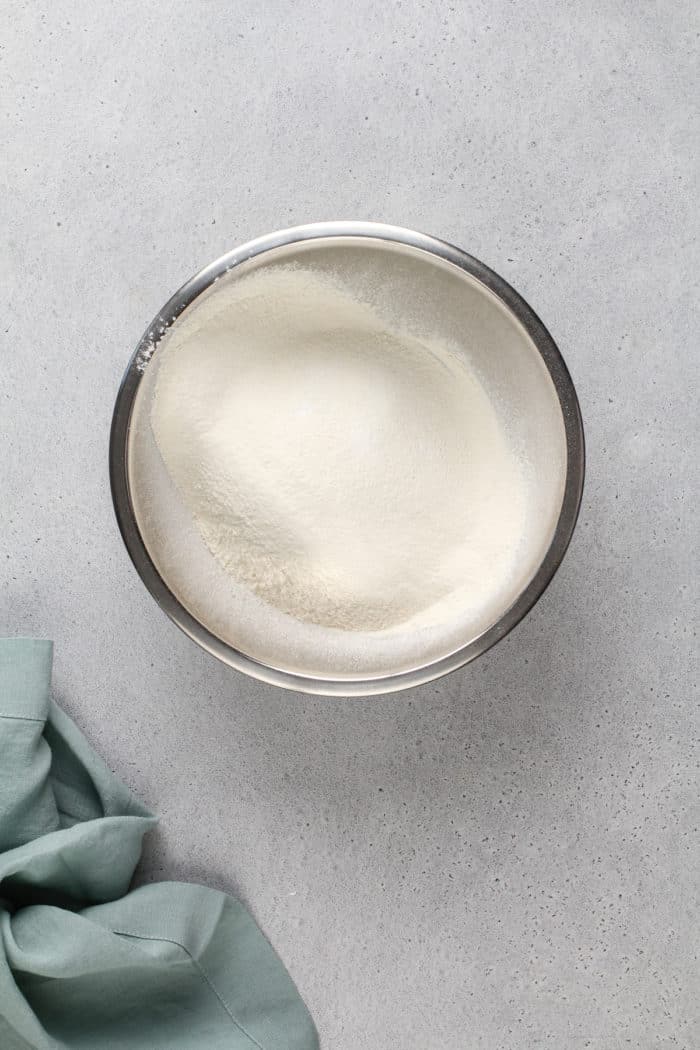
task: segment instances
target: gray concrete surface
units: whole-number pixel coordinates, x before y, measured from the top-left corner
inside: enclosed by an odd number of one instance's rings
[[[49,635],[56,640],[55,693],[115,769],[163,818],[148,847],[142,877],[203,880],[243,896],[286,961],[316,1018],[326,1050],[692,1049],[698,1047],[698,818],[696,644],[698,447],[697,442],[698,126],[693,117],[700,17],[694,0],[500,3],[171,2],[57,3],[4,1],[1,7],[3,307],[0,402],[0,631]],[[199,652],[161,615],[133,572],[116,531],[108,491],[106,452],[112,401],[131,349],[156,310],[186,276],[236,243],[281,226],[333,216],[380,219],[426,230],[461,245],[497,269],[527,297],[559,340],[580,391],[588,438],[588,481],[580,525],[566,562],[543,601],[511,637],[476,664],[432,686],[374,702],[310,699],[252,683]]]

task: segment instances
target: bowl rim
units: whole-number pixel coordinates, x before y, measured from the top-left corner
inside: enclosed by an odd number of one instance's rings
[[[500,276],[476,258],[445,241],[406,228],[374,222],[328,221],[287,228],[252,240],[228,252],[199,271],[177,290],[148,326],[131,357],[117,393],[110,432],[109,469],[112,499],[118,524],[127,552],[147,589],[166,614],[185,634],[220,661],[261,681],[288,689],[327,696],[368,696],[394,692],[427,683],[468,664],[503,638],[527,615],[545,591],[563,560],[576,524],[581,504],[585,471],[585,443],[581,411],[571,375],[552,336],[526,301]],[[356,678],[313,676],[285,670],[257,661],[214,635],[184,607],[159,574],[140,534],[131,497],[128,470],[128,445],[131,416],[139,385],[157,343],[188,306],[221,277],[242,263],[274,249],[312,239],[366,238],[399,244],[425,252],[457,267],[488,289],[523,327],[537,349],[553,382],[561,409],[566,438],[567,464],[562,503],[551,543],[532,579],[494,624],[464,646],[439,659],[411,669],[385,675]]]

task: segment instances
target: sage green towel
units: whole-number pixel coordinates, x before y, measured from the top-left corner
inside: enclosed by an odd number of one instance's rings
[[[68,717],[49,700],[52,644],[43,640],[0,640],[0,1047],[4,1050],[217,1050],[313,1050],[318,1044],[313,1024],[287,972],[242,905],[223,893],[189,884],[161,883],[127,892],[141,851],[142,837],[156,821],[103,764]]]

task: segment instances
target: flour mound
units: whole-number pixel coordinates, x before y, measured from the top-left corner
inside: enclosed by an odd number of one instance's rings
[[[506,586],[514,569],[525,516],[525,483],[522,469],[491,400],[464,358],[446,346],[414,338],[328,278],[308,270],[285,267],[260,270],[228,285],[172,329],[160,363],[150,419],[162,461],[206,547],[230,579],[294,620],[349,632],[377,632],[426,623],[450,601],[456,601],[462,614],[472,606],[476,620]]]

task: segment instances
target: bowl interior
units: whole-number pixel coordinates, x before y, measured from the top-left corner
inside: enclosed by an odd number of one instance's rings
[[[261,666],[313,680],[356,681],[394,676],[435,664],[476,641],[514,605],[540,568],[554,536],[563,502],[567,475],[567,440],[561,403],[549,371],[535,343],[512,311],[483,283],[452,262],[405,243],[375,238],[342,236],[301,241],[272,248],[236,265],[198,295],[143,361],[129,423],[126,460],[130,499],[140,537],[157,572],[183,608],[217,640]],[[459,586],[441,621],[397,631],[330,632],[313,624],[293,624],[289,616],[230,579],[206,547],[165,468],[154,437],[151,412],[163,356],[178,325],[197,324],[197,312],[226,287],[261,268],[308,268],[350,290],[355,296],[420,340],[439,339],[465,358],[487,392],[527,474],[528,506],[522,529],[516,568],[477,618],[460,607]]]

